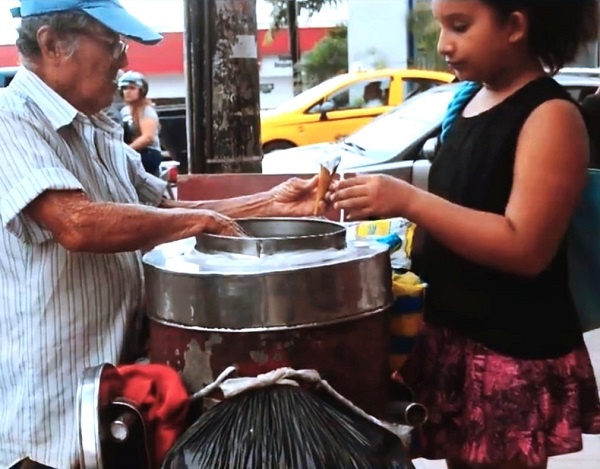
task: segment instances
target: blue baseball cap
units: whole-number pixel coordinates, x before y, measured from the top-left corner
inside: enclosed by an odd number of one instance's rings
[[[123,36],[144,44],[155,44],[163,40],[161,35],[135,18],[116,0],[21,0],[21,6],[10,10],[14,18],[23,18],[50,13],[72,11],[82,11],[95,19],[109,29]]]

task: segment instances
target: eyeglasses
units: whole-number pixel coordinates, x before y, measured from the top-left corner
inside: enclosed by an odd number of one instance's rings
[[[110,52],[114,60],[120,59],[128,50],[129,44],[122,39],[114,39],[103,36],[99,34],[94,34],[90,32],[86,31],[79,31],[79,33],[91,38],[98,40],[105,44],[105,45]]]
[[[113,59],[117,60],[123,56],[128,51],[129,44],[121,39],[117,40],[117,41],[101,37],[93,36],[105,43],[112,54]]]

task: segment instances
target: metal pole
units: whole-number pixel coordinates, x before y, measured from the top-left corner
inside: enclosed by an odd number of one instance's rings
[[[287,4],[288,16],[288,23],[289,43],[293,72],[293,88],[294,96],[302,92],[302,77],[297,65],[299,62],[301,57],[299,35],[298,21],[297,0],[288,0]]]
[[[414,35],[411,29],[407,28],[407,34],[408,38],[407,43],[407,53],[408,63],[411,67],[415,67],[416,48]],[[408,0],[408,14],[412,16],[414,9],[414,0]]]
[[[213,1],[201,0],[184,0],[184,43],[185,55],[184,65],[186,80],[186,117],[187,151],[188,168],[190,173],[206,173],[206,154],[212,154],[212,126],[205,124],[211,122],[212,108],[212,93],[209,92],[212,72],[212,63],[207,59],[212,55],[210,38],[214,35],[209,19],[213,16],[210,8]]]
[[[260,105],[257,46],[256,0],[184,0],[186,17],[185,24],[187,96],[188,161],[191,173],[260,172],[261,151],[260,140]]]

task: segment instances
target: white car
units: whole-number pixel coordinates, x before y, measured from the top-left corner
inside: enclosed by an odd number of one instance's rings
[[[338,153],[341,157],[338,173],[359,172],[377,172],[395,175],[404,174],[417,161],[427,162],[423,149],[427,141],[438,136],[447,107],[460,85],[454,83],[434,87],[409,99],[391,111],[379,117],[346,138],[334,143],[325,143],[275,151],[264,155],[262,162],[262,174],[314,174],[319,172],[320,167],[319,162],[331,155]],[[569,92],[574,99],[580,101],[590,94],[594,93],[600,85],[600,78],[596,76],[579,75],[571,73],[563,73],[555,77]]]
[[[377,118],[346,138],[337,142],[311,145],[271,152],[264,156],[262,162],[262,174],[313,174],[319,171],[319,162],[325,158],[336,153],[342,157],[338,172],[347,172],[362,171],[372,166],[415,159],[423,143],[430,137],[436,134],[447,107],[458,87],[454,84],[437,86],[415,96],[389,112]],[[419,143],[421,144],[416,152],[410,151]]]

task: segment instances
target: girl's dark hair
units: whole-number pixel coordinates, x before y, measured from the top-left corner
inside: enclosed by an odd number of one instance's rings
[[[598,0],[480,0],[496,10],[502,19],[507,19],[513,11],[522,11],[527,15],[529,22],[529,45],[533,53],[537,55],[543,64],[554,73],[567,64],[575,60],[580,49],[585,45],[597,39],[599,26]]]

